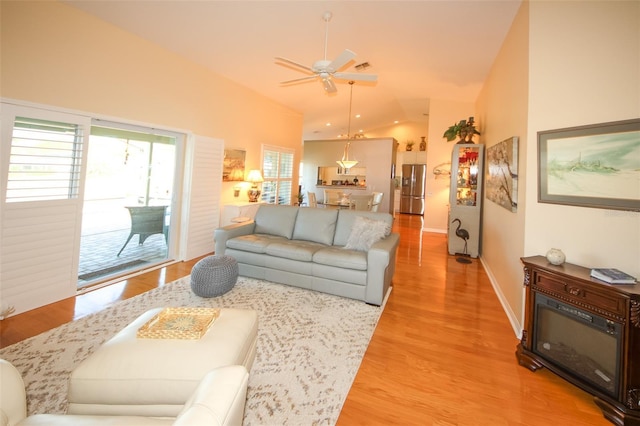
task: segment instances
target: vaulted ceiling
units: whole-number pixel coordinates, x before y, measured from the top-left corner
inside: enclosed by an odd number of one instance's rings
[[[303,139],[332,139],[347,133],[349,109],[349,80],[335,80],[337,93],[327,94],[318,80],[283,86],[280,82],[307,76],[295,67],[278,64],[274,57],[283,57],[308,66],[325,57],[325,32],[327,25],[323,17],[326,11],[333,13],[328,28],[327,59],[332,60],[347,48],[358,55],[342,68],[342,72],[378,74],[376,83],[356,82],[353,87],[353,115],[360,114],[360,118],[352,120],[350,133],[385,127],[396,121],[426,121],[430,99],[443,99],[467,102],[475,100],[516,14],[522,0],[418,1],[250,1],[177,0],[171,1],[72,0],[64,2],[179,54],[261,94],[304,114]],[[369,63],[365,70],[356,65]]]

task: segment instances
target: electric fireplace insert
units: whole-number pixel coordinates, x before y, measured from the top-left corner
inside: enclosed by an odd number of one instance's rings
[[[622,328],[620,324],[548,297],[539,293],[535,293],[535,324],[533,340],[533,352],[556,364],[562,369],[615,398],[618,396],[619,372]]]

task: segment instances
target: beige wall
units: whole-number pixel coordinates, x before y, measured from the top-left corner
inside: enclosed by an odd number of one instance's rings
[[[405,122],[379,128],[367,132],[366,135],[369,138],[381,138],[390,137],[395,138],[399,145],[398,150],[405,150],[407,140],[413,140],[415,143],[413,150],[418,150],[421,136],[427,137],[429,125],[427,116],[423,122]]]
[[[528,62],[529,20],[527,3],[523,3],[502,46],[477,102],[478,118],[480,123],[488,123],[482,127],[482,139],[487,148],[515,135],[519,140],[518,183],[517,212],[512,212],[485,198],[484,200],[483,221],[482,260],[491,278],[497,293],[515,330],[519,332],[521,319],[523,315],[522,268],[519,258],[523,255],[526,208],[526,184],[533,171],[525,167],[526,161],[527,146],[537,142],[528,140]]]
[[[556,247],[564,251],[569,262],[588,267],[615,267],[640,277],[640,213],[537,203],[537,131],[640,117],[640,2],[595,1],[591,2],[524,2],[477,102],[478,115],[481,123],[489,123],[483,129],[483,140],[490,146],[510,136],[520,136],[519,204],[517,213],[510,213],[486,200],[484,216],[483,261],[516,332],[520,334],[523,318],[523,300],[521,256],[544,255],[549,248]]]
[[[301,154],[302,115],[253,92],[132,34],[66,5],[55,2],[22,2],[1,2],[1,30],[2,72],[0,78],[0,96],[8,98],[61,107],[124,120],[183,130],[225,140],[225,147],[247,150],[247,169],[260,167],[261,143],[296,149],[295,161],[299,162]],[[233,183],[224,183],[222,202],[233,201]],[[297,166],[294,170],[297,183]]]
[[[530,2],[530,65],[529,140],[536,140],[536,131],[635,118],[640,116],[640,2],[597,1],[593,2]],[[526,152],[527,157],[526,168],[534,172],[526,184],[527,199],[524,255],[540,254],[552,247],[562,248],[568,261],[590,267],[615,267],[640,277],[640,213],[535,203],[537,195],[536,144],[528,144]]]

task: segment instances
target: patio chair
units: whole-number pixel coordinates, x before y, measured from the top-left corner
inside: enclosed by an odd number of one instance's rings
[[[139,206],[135,207],[126,207],[130,213],[131,221],[131,230],[129,236],[117,255],[118,257],[135,234],[139,234],[139,245],[142,245],[149,236],[156,234],[164,234],[166,242],[167,237],[165,223],[165,218],[167,206]]]

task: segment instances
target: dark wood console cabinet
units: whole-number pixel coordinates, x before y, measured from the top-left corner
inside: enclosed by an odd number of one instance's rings
[[[640,426],[640,284],[630,285],[609,285],[590,277],[590,269],[567,263],[557,266],[550,264],[544,256],[533,256],[521,259],[524,265],[524,285],[526,289],[525,320],[521,341],[518,345],[516,353],[519,364],[533,371],[544,367],[594,396],[594,401],[602,411],[605,418],[619,426]],[[582,377],[549,357],[542,355],[533,347],[536,330],[536,295],[541,295],[540,299],[558,301],[566,308],[573,308],[602,319],[612,327],[616,327],[619,345],[617,387],[608,394],[590,383]]]

